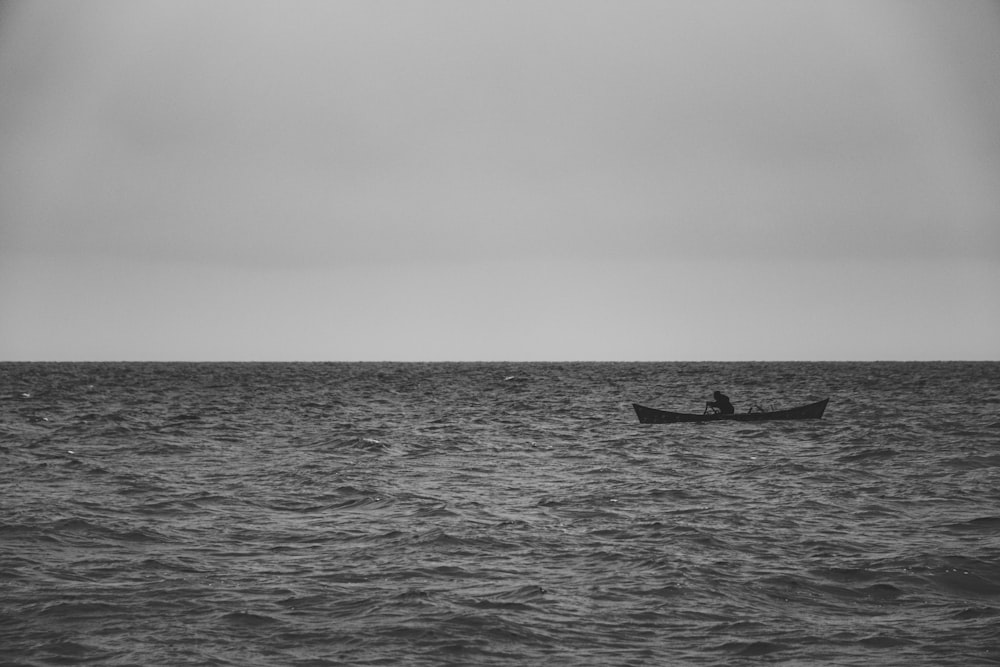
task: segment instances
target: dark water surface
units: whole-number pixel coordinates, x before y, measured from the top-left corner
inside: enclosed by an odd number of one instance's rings
[[[744,663],[938,665],[1000,664],[1000,363],[229,364],[7,364],[0,369],[0,661],[12,665],[467,665],[724,665]],[[719,388],[743,411],[755,402],[783,408],[832,397],[823,421],[639,425],[629,403],[696,413]]]

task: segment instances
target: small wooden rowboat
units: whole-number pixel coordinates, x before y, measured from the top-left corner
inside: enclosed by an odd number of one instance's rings
[[[815,419],[821,419],[830,398],[821,401],[802,406],[784,410],[772,411],[764,411],[753,408],[748,413],[728,414],[712,413],[700,414],[678,413],[650,408],[632,403],[640,423],[647,424],[657,424],[687,422],[732,421],[796,420]]]

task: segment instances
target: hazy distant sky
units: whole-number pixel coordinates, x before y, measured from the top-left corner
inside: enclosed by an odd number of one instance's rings
[[[1000,359],[1000,5],[994,2],[835,0],[548,1],[394,0],[256,2],[54,0],[0,4],[0,360],[377,360]]]

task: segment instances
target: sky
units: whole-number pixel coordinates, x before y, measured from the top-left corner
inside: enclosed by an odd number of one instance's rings
[[[313,1],[8,0],[0,5],[0,361],[371,361],[1000,360],[1000,4],[984,1],[872,0],[355,0]]]

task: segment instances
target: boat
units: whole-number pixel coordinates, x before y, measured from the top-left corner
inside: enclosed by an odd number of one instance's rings
[[[651,408],[632,403],[640,423],[647,424],[659,424],[689,422],[733,421],[799,420],[814,419],[821,419],[830,398],[826,398],[820,401],[802,406],[783,410],[767,411],[753,406],[747,413],[726,414],[709,412],[702,414],[679,413]]]

